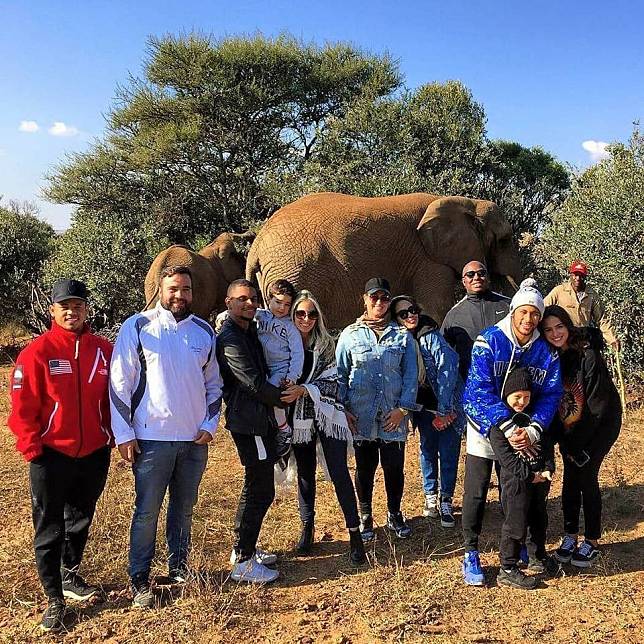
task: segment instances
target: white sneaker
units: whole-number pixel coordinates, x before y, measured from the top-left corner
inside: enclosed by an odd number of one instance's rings
[[[432,518],[436,518],[439,516],[438,503],[438,496],[435,494],[429,494],[425,495],[425,499],[423,511],[423,516]]]
[[[279,576],[279,571],[268,568],[257,562],[254,557],[248,560],[235,565],[231,574],[231,579],[238,582],[242,582],[263,584],[275,581]]]
[[[257,546],[254,557],[258,564],[266,565],[274,565],[277,561],[277,555],[273,553],[265,551],[258,547]],[[230,558],[229,560],[231,565],[235,565],[237,561],[237,554],[234,548],[231,552]]]

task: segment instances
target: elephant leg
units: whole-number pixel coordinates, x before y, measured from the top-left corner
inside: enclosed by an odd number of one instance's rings
[[[457,277],[452,269],[446,266],[435,264],[424,264],[416,273],[413,279],[413,294],[425,312],[429,315],[440,325],[446,314],[455,302],[456,298],[455,290],[458,283]]]

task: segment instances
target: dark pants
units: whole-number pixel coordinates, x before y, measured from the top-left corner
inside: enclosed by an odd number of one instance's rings
[[[502,482],[499,470],[499,464],[494,460],[467,454],[465,464],[465,475],[462,514],[462,527],[465,550],[466,552],[478,550],[478,539],[481,532],[485,507],[493,465],[495,466],[501,487]]]
[[[405,442],[401,441],[386,442],[378,439],[371,441],[363,440],[355,444],[355,457],[356,463],[355,486],[361,514],[372,514],[372,501],[375,474],[379,461],[383,470],[387,500],[388,511],[392,513],[399,513],[404,487],[404,476]]]
[[[527,534],[526,544],[528,552],[530,558],[542,560],[546,555],[546,539],[548,524],[547,499],[551,485],[550,481],[546,481],[541,483],[531,484],[528,510],[527,525],[528,529]]]
[[[357,528],[359,524],[355,491],[347,465],[347,442],[326,435],[317,431],[310,442],[293,444],[292,449],[297,463],[298,479],[298,497],[300,516],[303,524],[313,524],[315,515],[316,471],[317,461],[316,444],[317,440],[322,447],[328,471],[335,490],[336,495],[344,516],[347,528]]]
[[[33,522],[35,531],[34,542],[35,556],[39,576],[46,595],[50,598],[63,598],[61,568],[75,572],[80,565],[97,501],[105,486],[110,460],[110,448],[104,447],[83,458],[73,458],[49,448],[44,448],[43,454],[29,466]]]
[[[235,522],[235,542],[234,546],[238,562],[246,561],[254,555],[259,535],[264,518],[274,499],[275,494],[274,479],[275,447],[275,431],[268,436],[264,437],[234,433],[231,434],[236,445],[240,460],[245,469],[244,482],[239,501]]]
[[[602,502],[598,476],[603,461],[608,452],[609,448],[591,454],[590,461],[582,467],[578,467],[564,456],[563,461],[564,465],[562,489],[562,503],[564,522],[564,529],[567,534],[578,534],[580,511],[583,503],[585,528],[584,535],[586,539],[597,540],[601,535],[601,524]]]
[[[502,568],[509,569],[517,565],[521,546],[526,537],[528,511],[530,503],[531,493],[530,487],[534,485],[514,475],[514,473],[502,467],[500,472],[501,486],[501,502],[504,514],[499,547],[499,555]]]

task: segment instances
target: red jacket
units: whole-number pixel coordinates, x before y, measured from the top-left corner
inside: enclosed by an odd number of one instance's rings
[[[53,321],[51,329],[33,341],[19,354],[10,382],[12,407],[8,422],[10,429],[17,437],[17,448],[28,462],[40,456],[44,445],[75,458],[85,456],[106,445],[114,445],[111,430],[108,390],[110,360],[113,346],[107,340],[91,333],[87,325],[80,334],[65,330]]]

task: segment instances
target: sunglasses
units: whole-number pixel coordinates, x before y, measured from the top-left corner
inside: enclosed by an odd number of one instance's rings
[[[404,320],[408,318],[411,315],[416,315],[420,314],[421,310],[418,306],[412,306],[407,309],[402,309],[397,312],[396,316]]]
[[[299,309],[295,311],[295,317],[299,319],[304,319],[317,320],[319,317],[319,313],[317,310],[313,310],[309,311]]]
[[[477,271],[468,271],[462,275],[465,277],[471,280],[477,275],[481,278],[485,278],[486,277],[488,273],[486,269],[481,269]]]
[[[373,304],[377,303],[379,301],[386,303],[391,301],[391,295],[389,294],[385,294],[379,295],[373,294],[368,296]]]

